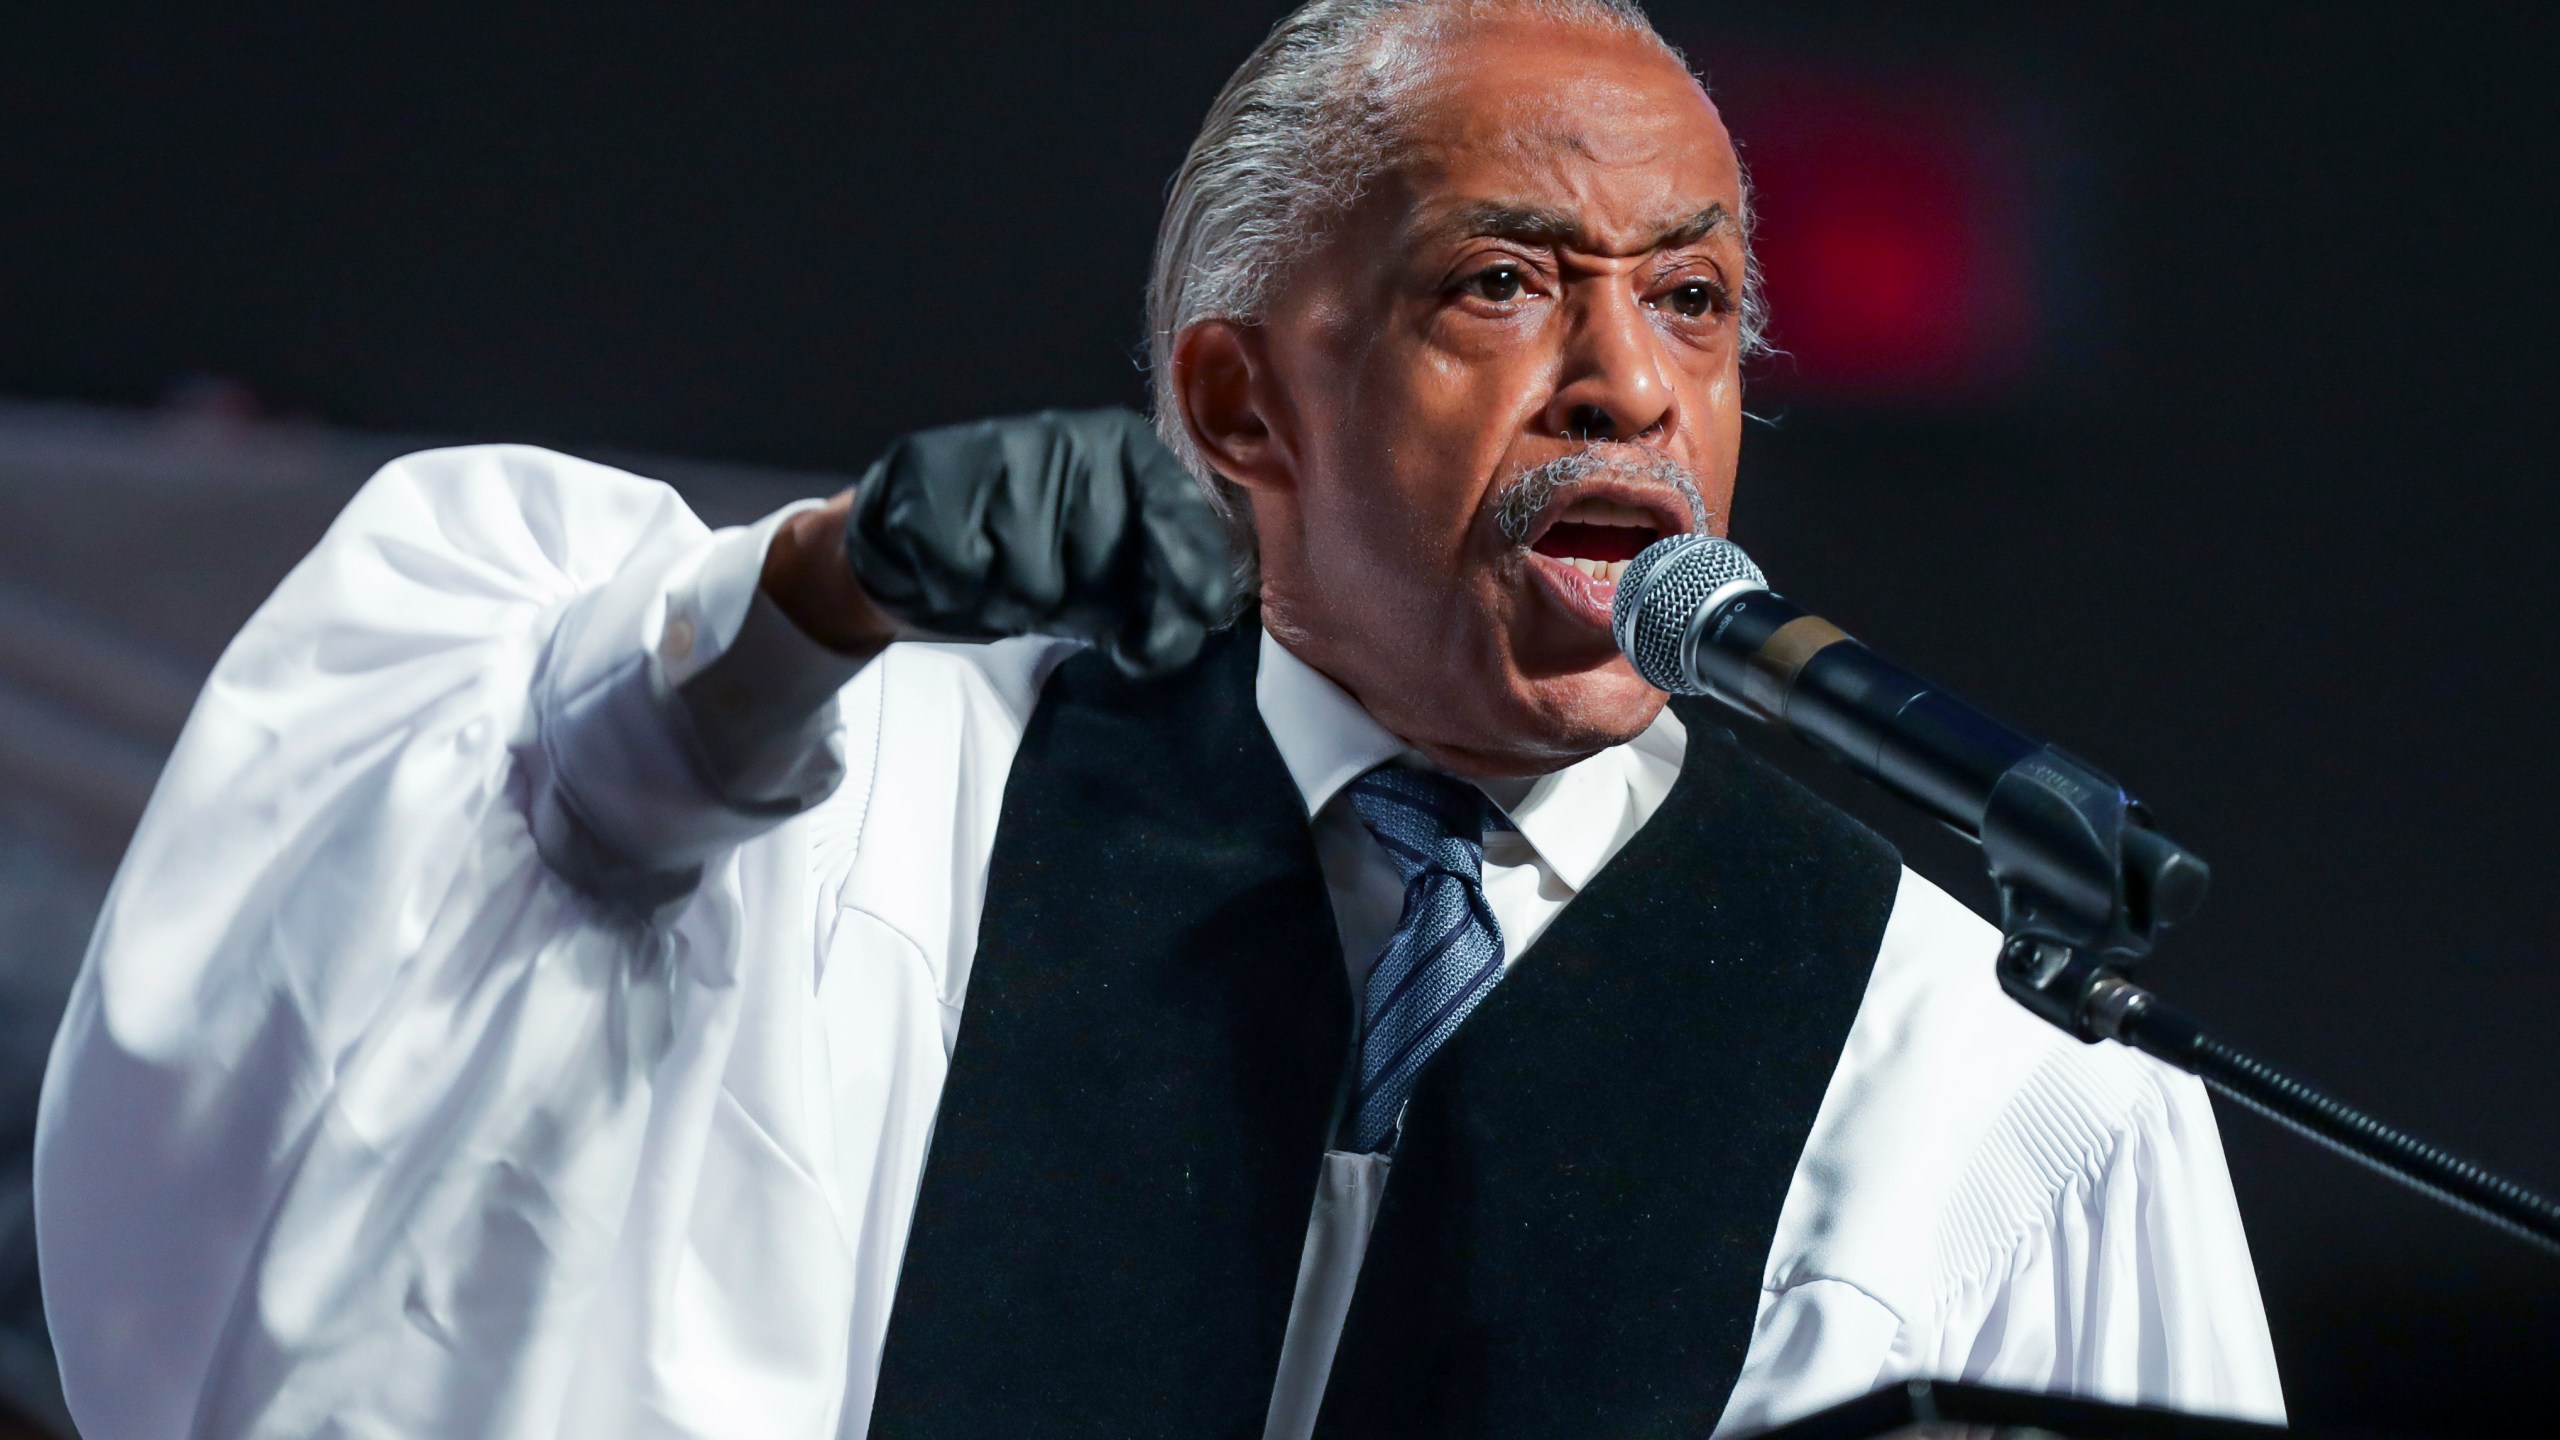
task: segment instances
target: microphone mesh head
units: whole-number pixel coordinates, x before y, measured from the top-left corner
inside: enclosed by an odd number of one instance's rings
[[[1691,621],[1711,594],[1738,580],[1765,587],[1765,576],[1739,547],[1721,538],[1694,534],[1671,537],[1649,546],[1633,560],[1619,582],[1612,608],[1613,629],[1617,642],[1640,676],[1657,688],[1675,694],[1704,693],[1682,671],[1679,648]]]

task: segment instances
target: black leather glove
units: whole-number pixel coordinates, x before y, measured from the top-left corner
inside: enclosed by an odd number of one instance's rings
[[[1088,640],[1131,675],[1169,670],[1188,662],[1231,609],[1234,581],[1224,528],[1189,474],[1134,412],[1108,409],[997,418],[918,432],[898,439],[859,481],[845,539],[851,566],[871,601],[899,620],[937,635],[969,640],[1041,633]]]

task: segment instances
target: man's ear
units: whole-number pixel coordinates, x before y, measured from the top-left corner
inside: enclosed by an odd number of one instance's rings
[[[1177,337],[1171,353],[1172,387],[1186,429],[1213,469],[1249,492],[1289,488],[1295,479],[1287,448],[1275,433],[1276,392],[1260,330],[1225,319],[1196,321]]]

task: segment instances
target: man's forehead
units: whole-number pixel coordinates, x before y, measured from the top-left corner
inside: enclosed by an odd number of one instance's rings
[[[1398,149],[1407,233],[1549,234],[1555,244],[1583,240],[1616,252],[1657,236],[1678,244],[1714,233],[1709,212],[1728,217],[1740,206],[1739,167],[1720,117],[1692,76],[1665,53],[1618,36],[1549,25],[1508,28],[1461,42],[1438,55],[1433,74],[1408,95]]]
[[[1563,64],[1543,63],[1510,84],[1499,83],[1500,71],[1462,73],[1438,88],[1412,114],[1408,135],[1418,148],[1448,155],[1471,154],[1514,161],[1573,158],[1609,166],[1660,165],[1730,148],[1719,114],[1695,82],[1666,63],[1644,74],[1602,71],[1577,74]]]

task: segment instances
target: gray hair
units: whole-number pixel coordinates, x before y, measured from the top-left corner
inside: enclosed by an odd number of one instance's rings
[[[1198,480],[1227,526],[1244,594],[1256,589],[1257,570],[1251,512],[1242,493],[1209,465],[1185,426],[1170,372],[1173,341],[1190,325],[1211,318],[1258,324],[1269,295],[1295,258],[1311,250],[1390,162],[1393,108],[1423,67],[1441,27],[1490,11],[1526,12],[1632,32],[1686,63],[1656,32],[1635,0],[1308,0],[1276,25],[1221,89],[1171,186],[1158,235],[1146,302],[1154,423],[1162,439]],[[1765,312],[1757,266],[1747,258],[1752,216],[1747,179],[1740,202],[1747,257],[1740,308],[1741,348],[1746,359],[1764,351]]]

